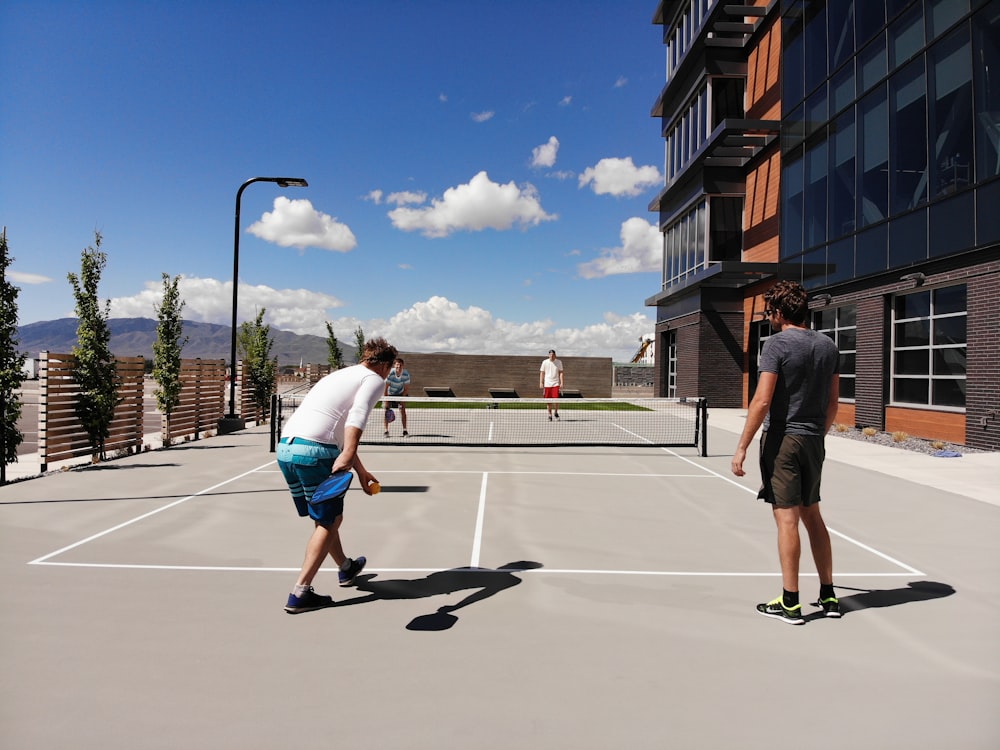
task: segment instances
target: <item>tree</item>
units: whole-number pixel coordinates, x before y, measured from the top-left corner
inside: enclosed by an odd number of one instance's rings
[[[183,324],[181,314],[185,303],[180,298],[178,287],[179,277],[170,278],[168,274],[162,273],[163,291],[162,303],[158,306],[154,305],[158,317],[157,338],[153,345],[154,359],[153,376],[158,386],[155,393],[158,408],[164,415],[166,423],[166,433],[164,437],[164,444],[170,444],[170,421],[173,410],[179,404],[182,384],[180,376],[181,364],[181,352],[188,339],[186,335],[182,340]]]
[[[89,247],[82,251],[80,276],[69,272],[68,277],[74,293],[78,321],[77,344],[72,350],[75,357],[74,377],[80,390],[76,406],[76,413],[89,437],[95,460],[105,460],[105,442],[108,436],[115,409],[121,399],[117,396],[120,380],[116,371],[116,363],[110,348],[110,329],[108,324],[110,299],[101,307],[98,299],[97,290],[106,262],[106,254],[101,251],[102,235],[96,230],[94,247]]]
[[[240,325],[238,343],[246,368],[246,386],[252,389],[254,403],[262,414],[267,415],[269,410],[271,396],[274,385],[277,367],[276,361],[270,358],[273,341],[270,336],[270,326],[262,324],[266,308],[262,308],[253,323],[245,322]]]
[[[326,327],[328,334],[327,339],[328,353],[328,363],[333,371],[340,369],[344,366],[343,359],[343,355],[333,330],[332,324],[327,320]]]
[[[21,386],[25,358],[17,350],[17,299],[19,288],[8,283],[5,271],[15,258],[9,257],[5,226],[0,234],[0,416],[2,420],[0,427],[0,484],[6,484],[6,465],[17,461],[17,449],[23,440],[23,435],[16,426],[21,415],[21,402],[15,391]]]
[[[360,324],[355,331],[356,355],[358,364],[362,362],[364,356],[365,340],[365,334]]]

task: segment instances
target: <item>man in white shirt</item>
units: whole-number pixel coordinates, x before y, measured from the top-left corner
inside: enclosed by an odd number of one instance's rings
[[[543,391],[543,398],[550,399],[558,399],[564,383],[564,369],[561,360],[557,359],[555,350],[549,349],[548,358],[541,363],[540,372],[540,387]],[[558,405],[548,401],[547,408],[549,421],[553,421],[553,413],[556,420],[559,420]]]
[[[299,515],[312,517],[315,525],[298,579],[285,607],[286,613],[295,614],[331,606],[334,599],[314,592],[312,582],[327,555],[338,564],[340,586],[350,586],[367,562],[363,555],[353,560],[344,554],[339,532],[343,517],[343,497],[315,504],[309,502],[317,486],[331,474],[340,470],[354,470],[364,492],[370,496],[377,480],[364,466],[357,452],[361,436],[372,408],[383,394],[385,379],[398,352],[382,338],[375,338],[365,343],[361,364],[335,371],[318,381],[285,424],[276,451],[279,466],[287,483]]]

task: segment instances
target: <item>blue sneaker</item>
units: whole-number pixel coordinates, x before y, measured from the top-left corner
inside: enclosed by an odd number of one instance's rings
[[[355,578],[364,568],[366,564],[366,559],[363,555],[353,559],[349,558],[350,564],[347,570],[340,569],[338,573],[340,586],[349,586],[353,584]]]
[[[316,594],[310,586],[301,596],[297,596],[293,593],[289,595],[285,610],[288,614],[295,614],[307,612],[333,606],[333,600],[331,596]]]

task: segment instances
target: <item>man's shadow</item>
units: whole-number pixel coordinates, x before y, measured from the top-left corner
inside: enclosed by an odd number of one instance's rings
[[[862,592],[849,596],[840,598],[841,609],[844,615],[865,609],[886,607],[941,598],[955,594],[956,590],[948,584],[926,581],[909,582],[905,588],[881,590],[855,589],[838,585],[836,588]],[[822,618],[823,614],[819,612],[815,617]]]
[[[359,591],[368,592],[368,595],[334,603],[335,607],[356,605],[382,600],[415,599],[447,594],[470,589],[476,589],[457,604],[440,607],[436,612],[416,617],[405,627],[409,630],[428,631],[439,631],[451,628],[459,619],[451,612],[488,598],[499,592],[520,584],[523,580],[513,573],[544,567],[541,563],[530,561],[518,561],[505,564],[496,569],[464,567],[432,573],[421,579],[375,581],[371,575],[359,577],[356,587]]]

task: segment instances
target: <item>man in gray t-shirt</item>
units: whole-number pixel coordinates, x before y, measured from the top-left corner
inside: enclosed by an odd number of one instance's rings
[[[748,410],[746,423],[732,460],[732,472],[743,477],[746,452],[758,429],[763,425],[760,453],[762,487],[758,496],[771,504],[778,531],[778,545],[783,584],[782,596],[756,606],[759,613],[792,624],[803,624],[799,596],[800,522],[806,527],[821,586],[817,604],[829,618],[841,616],[832,581],[832,552],[829,534],[819,509],[821,474],[825,456],[824,439],[836,416],[839,396],[839,353],[836,345],[827,337],[805,327],[808,314],[807,295],[801,284],[782,280],[764,294],[765,313],[776,333],[768,339],[760,356],[758,385]]]

